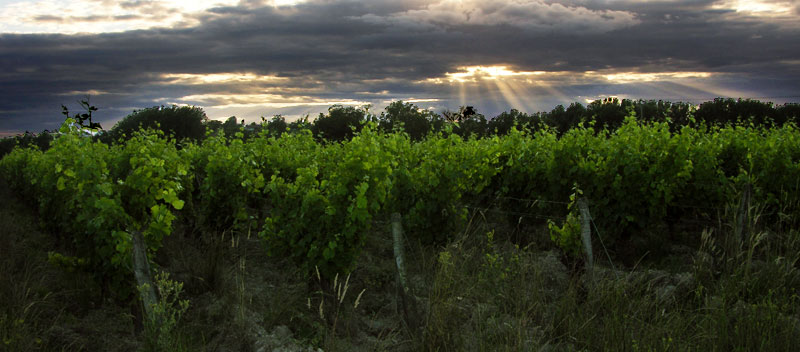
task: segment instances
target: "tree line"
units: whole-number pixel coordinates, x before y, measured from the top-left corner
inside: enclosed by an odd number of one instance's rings
[[[413,103],[394,101],[378,114],[372,112],[369,105],[360,107],[336,105],[330,107],[326,113],[321,113],[313,120],[306,116],[291,122],[280,115],[247,124],[233,116],[224,121],[209,119],[201,108],[188,106],[154,107],[134,111],[111,128],[92,137],[109,144],[125,141],[139,128],[159,129],[179,140],[203,141],[207,136],[223,134],[229,137],[241,132],[245,140],[264,131],[273,136],[309,129],[318,140],[332,142],[349,140],[368,123],[374,121],[382,131],[401,131],[407,133],[412,140],[419,141],[432,132],[454,133],[465,138],[472,137],[480,138],[506,134],[514,127],[534,132],[543,129],[552,129],[560,135],[581,124],[592,127],[597,131],[606,130],[612,131],[621,126],[626,116],[634,116],[641,122],[667,122],[673,132],[684,126],[722,126],[736,124],[751,124],[759,126],[781,126],[787,123],[800,124],[800,104],[794,103],[780,105],[751,99],[719,98],[696,105],[690,103],[659,100],[637,100],[609,98],[594,101],[586,105],[576,102],[568,106],[560,105],[548,112],[526,113],[513,109],[488,118],[469,105],[454,111],[447,110],[440,113],[420,108]],[[5,155],[17,145],[47,149],[55,133],[46,130],[40,133],[26,132],[20,135],[0,140],[0,156]],[[90,112],[97,109],[87,105]]]

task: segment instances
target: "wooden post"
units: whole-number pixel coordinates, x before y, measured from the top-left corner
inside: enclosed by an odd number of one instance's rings
[[[593,256],[591,240],[591,215],[585,198],[579,198],[577,202],[581,215],[581,238],[586,259],[587,269],[591,272],[593,269]]]
[[[157,301],[155,290],[150,274],[150,268],[146,253],[146,247],[144,243],[143,236],[140,232],[136,231],[131,232],[133,247],[133,263],[134,273],[139,289],[139,294],[145,311],[146,317],[149,321],[154,321],[154,316],[152,310]]]
[[[736,238],[740,241],[741,244],[745,244],[748,239],[748,231],[750,207],[752,187],[751,183],[747,183],[744,190],[742,194],[742,198],[739,206],[738,213],[737,223],[735,231]]]
[[[397,270],[398,274],[397,278],[399,295],[399,301],[401,302],[406,323],[412,333],[416,334],[420,325],[420,319],[417,310],[416,300],[412,290],[410,288],[407,280],[407,276],[405,268],[405,261],[403,248],[404,244],[403,237],[402,219],[400,214],[396,212],[391,214],[391,227],[393,238],[393,247]]]

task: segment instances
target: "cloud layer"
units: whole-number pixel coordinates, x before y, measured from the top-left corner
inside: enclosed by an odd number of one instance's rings
[[[602,33],[639,24],[634,13],[627,11],[601,10],[591,10],[582,6],[571,6],[558,3],[548,3],[544,1],[509,0],[444,0],[429,4],[421,8],[392,13],[382,16],[371,13],[360,17],[367,21],[380,24],[387,23],[398,26],[413,28],[434,28],[445,29],[466,26],[508,26],[531,32],[588,33]]]
[[[490,116],[513,107],[529,111],[549,110],[556,104],[595,98],[606,95],[697,101],[721,96],[765,98],[777,102],[800,100],[800,33],[796,2],[691,1],[687,0],[642,1],[444,0],[434,2],[375,0],[367,2],[336,0],[293,1],[242,1],[216,5],[219,1],[129,1],[85,1],[88,11],[41,1],[16,15],[8,15],[23,4],[0,9],[1,22],[0,50],[0,132],[57,128],[61,103],[69,105],[89,92],[106,128],[136,108],[172,103],[200,105],[214,119],[234,115],[252,122],[273,114],[299,115],[323,111],[332,103],[385,105],[389,100],[414,99],[420,106],[439,110],[469,103]],[[71,27],[108,22],[110,27],[89,34]],[[126,27],[147,20],[148,25]]]

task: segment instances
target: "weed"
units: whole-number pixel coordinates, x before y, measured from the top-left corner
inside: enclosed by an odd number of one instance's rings
[[[180,300],[179,297],[184,284],[169,279],[169,274],[165,272],[155,275],[153,283],[156,289],[158,296],[158,301],[152,305],[152,316],[145,319],[145,349],[149,351],[178,351],[185,350],[185,344],[178,329],[178,325],[183,315],[189,307],[189,300]],[[143,286],[139,290],[143,290],[147,287]]]
[[[344,280],[339,280],[339,274],[335,275],[331,286],[327,286],[322,279],[318,268],[315,268],[316,277],[321,289],[317,291],[319,302],[318,306],[312,304],[312,297],[307,298],[307,308],[311,310],[316,306],[316,310],[324,331],[323,345],[327,351],[335,348],[336,341],[337,327],[342,312],[342,308],[346,306],[344,302],[350,287],[350,274],[348,274]],[[352,309],[356,309],[359,306],[362,296],[367,289],[362,289],[353,302]],[[334,307],[326,314],[325,302]]]

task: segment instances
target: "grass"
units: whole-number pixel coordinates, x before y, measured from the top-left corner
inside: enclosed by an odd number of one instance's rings
[[[5,205],[0,213],[0,274],[0,332],[0,350],[15,351],[24,351],[47,348],[47,336],[61,312],[57,305],[57,296],[48,284],[55,274],[47,264],[47,248],[41,245],[48,240],[45,235],[36,230],[35,219],[28,214],[28,210],[19,203],[4,201]],[[0,199],[13,200],[6,187],[0,187]]]
[[[320,347],[327,351],[603,351],[794,351],[800,343],[800,232],[780,224],[778,233],[759,223],[757,207],[746,223],[749,237],[744,243],[733,238],[736,211],[728,211],[715,229],[697,229],[692,250],[638,261],[635,266],[612,268],[599,254],[593,276],[574,266],[550,243],[546,226],[508,230],[510,226],[475,217],[454,241],[437,247],[409,242],[407,248],[408,275],[422,315],[422,333],[408,332],[397,298],[391,240],[387,224],[377,224],[358,265],[350,276],[340,276],[331,283],[305,275],[284,259],[267,257],[262,243],[245,232],[229,231],[223,236],[187,234],[170,236],[156,259],[159,269],[170,273],[173,302],[188,300],[188,308],[177,306],[182,314],[165,334],[169,348],[196,351],[277,349],[306,350]],[[88,276],[48,264],[47,251],[58,250],[38,228],[37,215],[0,185],[0,198],[9,199],[0,209],[0,330],[3,351],[60,350],[162,350],[151,326],[136,327],[137,309],[102,300]],[[524,231],[531,240],[521,248],[512,241]]]
[[[792,351],[800,341],[799,300],[800,284],[797,267],[799,253],[797,232],[768,239],[763,235],[722,264],[701,260],[716,249],[711,241],[706,241],[696,256],[698,260],[688,265],[686,272],[676,273],[650,269],[615,272],[611,269],[599,267],[592,281],[583,273],[569,277],[568,270],[557,261],[555,255],[545,256],[510,247],[500,251],[493,245],[463,242],[446,247],[432,266],[435,273],[429,301],[429,317],[426,334],[420,346],[426,350],[538,350],[545,346],[557,350],[665,351],[669,350],[740,351],[755,350]]]

